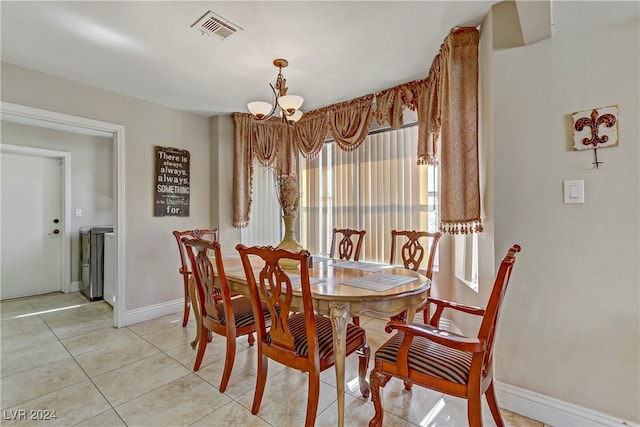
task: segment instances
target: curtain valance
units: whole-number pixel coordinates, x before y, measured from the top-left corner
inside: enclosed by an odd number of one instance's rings
[[[446,233],[471,233],[481,231],[477,128],[478,104],[478,53],[479,33],[476,28],[454,28],[445,39],[438,54],[433,61],[426,78],[405,83],[380,92],[308,112],[292,127],[276,118],[265,121],[254,121],[249,113],[234,113],[235,134],[233,227],[243,227],[248,224],[251,201],[252,163],[255,157],[261,165],[276,167],[276,174],[289,175],[296,172],[296,148],[306,159],[313,159],[320,151],[329,134],[342,150],[350,151],[359,147],[367,135],[374,117],[379,125],[387,122],[393,129],[402,126],[403,109],[408,108],[418,112],[418,164],[441,164],[440,229]]]

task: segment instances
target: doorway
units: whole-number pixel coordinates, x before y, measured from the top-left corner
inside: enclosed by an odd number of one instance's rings
[[[9,103],[1,102],[2,119],[6,121],[76,133],[106,137],[111,139],[115,156],[113,180],[115,207],[114,217],[115,261],[115,304],[113,309],[114,327],[120,327],[126,326],[125,311],[125,246],[124,242],[125,228],[124,215],[125,211],[124,202],[125,197],[124,176],[124,127],[120,125],[28,107]]]
[[[8,299],[60,291],[69,292],[70,277],[69,270],[69,248],[68,219],[66,206],[69,157],[69,153],[26,147],[1,144],[2,198],[1,227],[2,231],[2,257],[0,299]]]

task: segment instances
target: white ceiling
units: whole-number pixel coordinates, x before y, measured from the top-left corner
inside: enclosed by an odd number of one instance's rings
[[[11,1],[2,0],[0,4],[1,22],[1,57],[2,61],[171,107],[208,116],[246,110],[246,103],[253,100],[271,101],[269,82],[274,82],[277,70],[272,64],[273,59],[281,57],[289,60],[289,66],[283,72],[290,94],[298,94],[306,98],[302,110],[306,111],[368,94],[425,76],[446,35],[454,26],[478,26],[494,1],[267,1]],[[225,40],[203,35],[190,27],[209,9],[244,29]]]

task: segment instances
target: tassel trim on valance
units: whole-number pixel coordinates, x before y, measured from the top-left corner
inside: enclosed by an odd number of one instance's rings
[[[440,231],[446,234],[468,234],[479,233],[483,231],[483,227],[480,219],[476,219],[478,220],[474,220],[463,222],[441,222],[439,226]]]

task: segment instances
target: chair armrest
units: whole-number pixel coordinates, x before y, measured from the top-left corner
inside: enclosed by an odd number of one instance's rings
[[[429,321],[430,326],[438,327],[441,317],[445,308],[449,308],[466,313],[480,316],[484,316],[485,310],[478,307],[461,304],[437,298],[427,297],[427,305],[431,303],[435,304],[437,307],[432,317]]]
[[[396,321],[392,321],[387,324],[387,328],[391,329],[395,329],[401,332],[405,333],[405,337],[409,336],[412,337],[417,336],[428,339],[432,341],[447,347],[462,351],[474,353],[479,353],[485,351],[486,347],[486,340],[477,338],[471,338],[458,335],[426,325],[412,324],[408,324]]]

